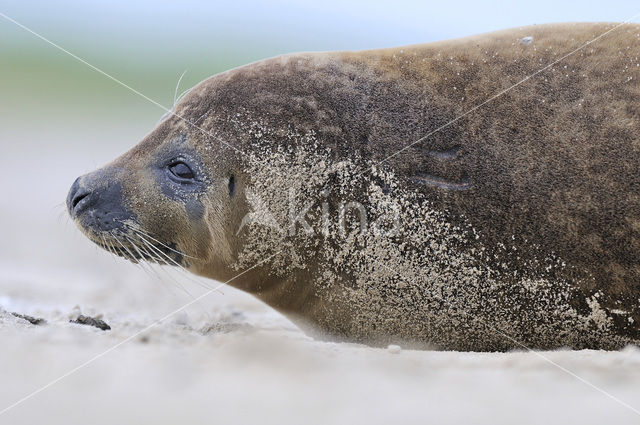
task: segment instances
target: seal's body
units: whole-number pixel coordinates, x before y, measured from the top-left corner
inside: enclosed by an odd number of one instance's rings
[[[450,41],[385,50],[288,55],[256,63],[209,78],[190,91],[163,122],[136,147],[101,170],[78,179],[67,200],[71,214],[92,240],[125,257],[180,264],[193,272],[229,283],[252,293],[318,336],[378,345],[392,343],[450,349],[493,350],[528,347],[618,348],[640,339],[640,25],[566,24],[528,27]]]

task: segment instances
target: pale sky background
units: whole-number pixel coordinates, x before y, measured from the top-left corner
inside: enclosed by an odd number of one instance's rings
[[[138,52],[137,46],[144,45],[155,52],[162,53],[168,46],[205,49],[210,46],[219,51],[240,46],[253,48],[266,54],[276,54],[296,50],[362,49],[393,46],[461,36],[524,25],[569,21],[622,21],[640,12],[640,2],[627,0],[587,1],[538,0],[534,1],[476,1],[472,0],[446,1],[411,1],[407,0],[385,1],[348,1],[330,0],[307,2],[281,0],[265,2],[255,1],[193,1],[169,2],[145,0],[135,2],[124,0],[96,1],[50,1],[44,0],[24,1],[0,1],[0,11],[30,27],[70,46],[80,46],[91,42],[92,47],[126,52]],[[3,21],[0,26],[3,43],[17,44],[34,42],[30,36]]]

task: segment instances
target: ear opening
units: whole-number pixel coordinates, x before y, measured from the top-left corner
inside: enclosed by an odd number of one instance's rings
[[[235,176],[233,175],[232,174],[229,178],[228,184],[229,196],[233,196],[235,191]]]

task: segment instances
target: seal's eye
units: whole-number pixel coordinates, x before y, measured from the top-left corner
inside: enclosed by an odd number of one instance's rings
[[[187,164],[183,162],[179,161],[180,162],[175,162],[170,165],[169,169],[174,176],[180,179],[185,180],[195,180],[195,174]]]

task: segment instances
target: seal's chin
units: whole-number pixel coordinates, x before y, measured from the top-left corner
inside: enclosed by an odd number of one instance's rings
[[[141,241],[132,239],[132,235],[120,232],[87,232],[87,235],[91,241],[110,253],[128,260],[134,263],[145,261],[159,263],[158,258],[158,254],[153,255],[153,251],[148,247],[144,247]]]

